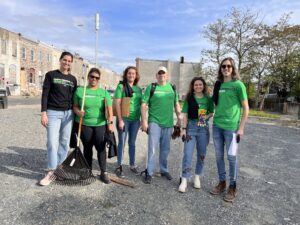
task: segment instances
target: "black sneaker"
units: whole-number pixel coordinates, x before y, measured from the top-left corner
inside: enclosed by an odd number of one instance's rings
[[[161,176],[167,178],[168,180],[172,180],[173,179],[171,175],[167,172],[161,172]]]
[[[139,175],[138,169],[137,171],[137,167],[132,167],[131,166],[130,171],[137,175],[138,173]]]
[[[149,175],[147,171],[147,169],[145,169],[145,170],[141,172],[141,177],[144,173],[145,175],[144,179],[143,177],[143,182],[146,184],[151,184],[152,178],[153,177]]]
[[[103,183],[108,184],[110,183],[110,180],[108,176],[107,172],[103,172],[105,173],[101,173],[100,178],[100,179]]]
[[[122,166],[121,165],[115,169],[115,174],[119,177],[123,178],[124,176]]]

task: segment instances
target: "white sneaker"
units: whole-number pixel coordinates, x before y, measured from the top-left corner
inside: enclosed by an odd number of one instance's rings
[[[182,193],[185,193],[186,192],[187,184],[187,178],[182,177],[181,180],[180,187],[179,185],[178,191]]]
[[[39,181],[39,184],[42,186],[46,186],[50,184],[51,182],[55,180],[53,177],[54,171],[48,171],[48,172],[43,179]]]
[[[195,175],[194,180],[194,188],[199,189],[201,188],[200,176],[199,175]]]

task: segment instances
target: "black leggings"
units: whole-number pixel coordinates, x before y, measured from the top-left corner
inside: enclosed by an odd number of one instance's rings
[[[104,135],[106,130],[106,126],[107,125],[91,127],[93,126],[82,126],[81,138],[84,148],[84,156],[90,168],[92,168],[93,154],[93,147],[94,145],[97,151],[97,156],[101,172],[106,172],[106,151],[104,139]]]

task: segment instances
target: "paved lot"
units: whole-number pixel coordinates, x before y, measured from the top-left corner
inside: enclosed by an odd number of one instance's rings
[[[29,96],[31,97],[23,96],[8,96],[8,107],[11,108],[16,108],[16,106],[33,105],[37,105],[41,104],[41,96]]]
[[[300,200],[300,130],[296,128],[275,125],[270,121],[266,123],[254,120],[247,125],[246,136],[241,142],[239,152],[239,162],[238,197],[233,204],[225,203],[220,196],[211,196],[208,191],[217,181],[217,177],[213,145],[211,141],[209,145],[206,161],[205,174],[202,180],[202,190],[194,190],[190,184],[187,193],[181,194],[177,192],[182,156],[182,145],[179,140],[173,141],[169,161],[170,171],[174,178],[171,182],[159,177],[155,177],[151,185],[142,184],[141,177],[130,174],[128,167],[124,168],[128,179],[136,182],[137,188],[133,189],[115,184],[106,185],[98,181],[88,186],[80,187],[75,187],[52,185],[45,187],[36,186],[36,182],[43,176],[46,163],[46,149],[45,145],[46,133],[39,123],[40,119],[39,106],[33,103],[25,105],[19,104],[6,110],[0,110],[0,218],[1,224],[300,224],[299,204]],[[139,133],[137,147],[137,163],[141,169],[145,168],[147,137],[144,133]],[[113,171],[117,161],[113,158],[109,163],[109,171]],[[98,174],[98,167],[95,159],[94,164],[94,172]]]

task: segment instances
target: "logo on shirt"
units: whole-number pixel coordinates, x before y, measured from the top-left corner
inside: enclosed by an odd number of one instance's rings
[[[74,87],[74,85],[72,81],[62,79],[58,78],[54,78],[53,81],[54,84],[60,84],[66,86]]]

